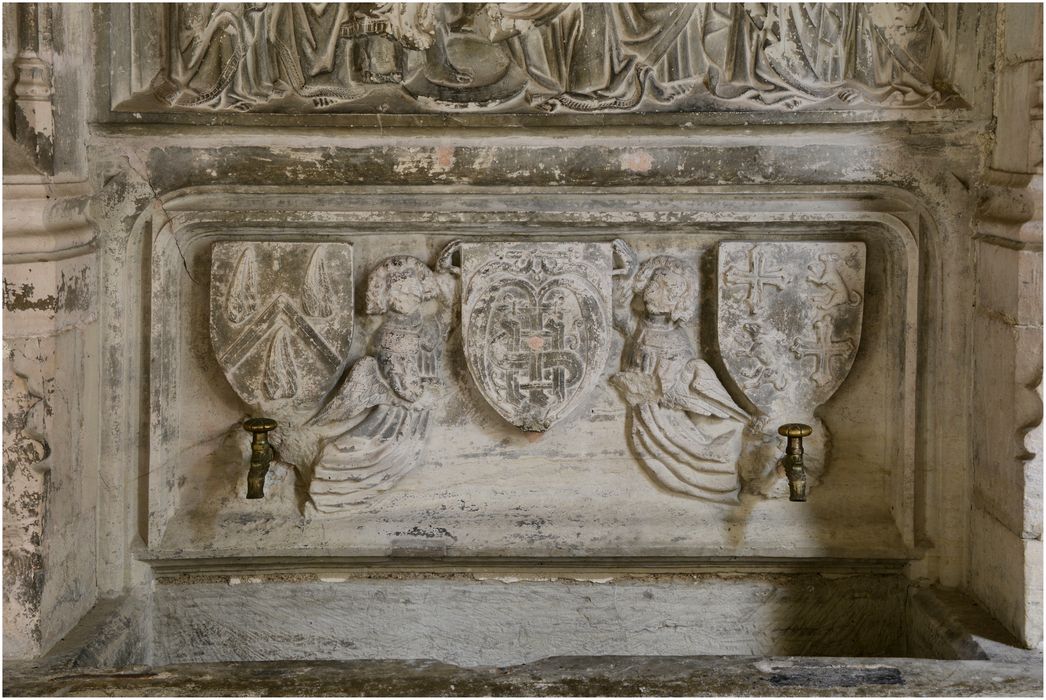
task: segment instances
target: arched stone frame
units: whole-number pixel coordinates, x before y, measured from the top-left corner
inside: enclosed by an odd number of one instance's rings
[[[323,225],[343,240],[409,226],[413,231],[424,225],[437,232],[450,225],[473,229],[467,235],[481,235],[525,225],[533,232],[536,224],[557,235],[643,235],[644,224],[669,219],[680,225],[737,233],[772,230],[775,235],[799,235],[815,226],[873,226],[890,241],[904,274],[903,293],[890,303],[889,314],[903,316],[902,406],[891,437],[899,466],[888,499],[902,547],[901,558],[917,556],[925,524],[917,521],[916,508],[933,478],[916,468],[917,430],[922,421],[915,370],[918,340],[914,331],[920,311],[920,294],[927,293],[920,275],[935,247],[932,218],[913,195],[888,187],[840,186],[814,187],[704,187],[620,188],[613,194],[596,194],[584,188],[526,189],[467,188],[450,196],[436,188],[395,188],[394,192],[363,188],[200,187],[173,192],[140,218],[138,225],[159,228],[159,235],[152,235],[150,278],[152,291],[150,373],[151,435],[163,435],[162,443],[150,438],[149,487],[148,552],[142,554],[164,568],[177,566],[168,547],[157,548],[176,503],[171,497],[174,486],[178,421],[170,407],[177,404],[176,383],[158,380],[177,368],[178,340],[169,330],[180,327],[178,305],[170,304],[172,291],[190,289],[195,283],[186,276],[183,259],[194,247],[230,235],[267,235],[288,238]],[[344,547],[320,548],[325,559],[352,560],[356,555],[375,554]],[[291,551],[270,553],[290,563],[298,557]],[[627,195],[628,211],[622,211],[622,195]],[[475,220],[482,220],[483,230],[476,230]]]

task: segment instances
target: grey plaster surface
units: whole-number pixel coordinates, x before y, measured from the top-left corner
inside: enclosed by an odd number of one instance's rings
[[[503,574],[348,578],[330,572],[308,581],[302,574],[278,577],[175,577],[155,585],[150,662],[158,664],[291,660],[394,658],[426,658],[468,666],[507,665],[531,662],[551,655],[795,655],[904,656],[905,581],[900,577],[879,575],[823,576],[815,574],[614,576],[563,578]]]

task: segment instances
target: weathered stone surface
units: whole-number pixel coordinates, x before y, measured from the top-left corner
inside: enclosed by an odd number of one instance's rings
[[[259,577],[176,578],[158,583],[154,592],[153,659],[157,664],[268,659],[430,658],[463,665],[502,665],[528,662],[547,655],[638,654],[769,654],[902,656],[906,585],[895,575],[685,575],[549,577],[539,574],[438,575],[400,578],[340,576],[332,572],[317,576]]]
[[[346,365],[354,327],[352,246],[344,243],[218,242],[213,246],[210,281],[210,332],[214,351],[228,381],[251,410],[282,421],[307,418],[314,414]]]
[[[466,243],[461,246],[462,343],[470,372],[483,397],[509,422],[526,431],[543,432],[579,406],[602,375],[610,347],[612,250],[607,243]]]
[[[169,8],[163,22],[158,13],[140,14],[138,21],[167,35],[158,45],[171,44],[173,35],[192,37],[167,54],[146,48],[129,59],[138,69],[138,80],[127,88],[136,95],[119,108],[138,111],[189,110],[290,113],[331,112],[450,112],[465,111],[540,112],[688,111],[718,109],[766,109],[957,106],[953,58],[964,12],[954,5],[929,6],[841,4],[823,7],[761,5],[724,7],[712,3],[644,5],[562,3],[522,7],[507,3],[390,5],[342,4],[214,9],[201,3]]]
[[[916,425],[906,418],[916,395],[909,391],[899,403],[887,388],[912,381],[914,340],[906,322],[916,312],[913,231],[877,210],[905,211],[905,202],[822,195],[820,221],[793,222],[795,216],[808,217],[814,191],[776,200],[774,213],[765,214],[761,196],[695,189],[685,199],[671,194],[616,195],[542,190],[513,193],[401,191],[387,195],[351,190],[304,193],[264,187],[255,192],[185,192],[164,204],[184,224],[157,237],[154,293],[153,414],[157,426],[150,456],[150,555],[153,559],[315,555],[347,557],[434,552],[450,556],[574,557],[863,556],[892,559],[911,555],[904,541],[911,527],[904,499],[912,493],[904,475],[915,466],[905,441]],[[341,410],[372,395],[361,379],[343,378],[334,416],[281,427],[273,437],[278,459],[263,502],[244,501],[248,437],[237,427],[244,405],[225,383],[207,329],[194,322],[196,310],[209,308],[207,289],[191,280],[208,278],[213,229],[254,231],[281,220],[281,235],[341,241],[349,228],[360,281],[369,284],[369,272],[391,253],[436,262],[439,297],[426,302],[421,316],[449,331],[445,349],[430,356],[444,386],[428,409],[425,441],[391,430],[387,438],[371,441],[374,465],[350,450],[330,476],[351,474],[355,463],[371,485],[357,491],[345,477],[352,498],[337,507],[338,521],[314,519],[306,506],[314,468],[337,464],[332,441],[364,429],[369,408],[351,416]],[[884,263],[867,274],[881,292],[867,308],[860,359],[832,402],[833,433],[852,447],[837,452],[825,494],[804,507],[807,527],[794,528],[795,506],[746,495],[740,509],[725,508],[664,487],[638,459],[631,443],[633,405],[610,382],[622,369],[679,385],[660,398],[679,446],[702,440],[689,425],[710,396],[724,406],[745,399],[718,382],[725,377],[715,324],[715,247],[744,222],[753,241],[809,240],[810,235],[857,237]],[[633,287],[660,267],[651,263],[642,274],[613,247],[614,234],[644,227],[649,233],[627,237],[639,262],[666,256],[689,264],[694,317],[671,327],[679,346],[656,372],[629,349],[634,333],[608,334],[608,353],[622,362],[592,361],[592,389],[578,399],[577,407],[536,441],[505,421],[479,392],[467,364],[463,330],[454,327],[454,270],[468,259],[467,245],[483,248],[518,233],[524,221],[553,230],[572,228],[555,245],[599,250],[600,283],[630,297],[613,303],[617,320],[642,321],[645,313]],[[388,315],[358,313],[350,354],[351,366],[380,368],[376,338]],[[735,455],[714,455],[727,482],[712,499],[734,500],[739,472]],[[707,217],[716,217],[719,232],[689,233]],[[689,352],[691,373],[672,368]],[[182,307],[161,304],[174,295],[188,300]],[[411,235],[387,230],[413,221]],[[665,231],[650,230],[659,219],[674,222]]]
[[[4,248],[6,356],[27,359],[7,381],[16,506],[4,555],[28,554],[11,602],[24,645],[5,644],[5,654],[39,656],[99,598],[151,591],[156,575],[340,575],[374,566],[374,592],[496,563],[503,578],[565,568],[581,576],[620,576],[622,571],[717,571],[703,599],[680,595],[704,616],[682,630],[616,614],[610,594],[587,620],[568,582],[551,582],[545,599],[565,601],[556,640],[583,647],[586,631],[612,636],[604,621],[622,618],[636,638],[612,638],[594,653],[644,641],[664,651],[748,610],[727,577],[758,569],[786,590],[810,572],[880,571],[969,589],[1028,646],[1041,642],[1041,381],[1041,177],[1041,8],[1036,6],[562,5],[543,7],[451,6],[55,6],[3,9],[6,106]],[[465,246],[592,246],[613,251],[614,320],[653,321],[643,299],[688,286],[698,309],[689,321],[668,317],[665,349],[641,329],[609,334],[592,384],[549,430],[526,433],[500,415],[470,375],[453,278],[461,253],[441,254],[455,239]],[[815,410],[818,440],[831,433],[831,446],[807,443],[807,462],[829,461],[808,504],[783,502],[784,478],[768,469],[781,451],[774,435],[755,460],[746,447],[768,427],[720,339],[718,246],[729,242],[756,247],[799,242],[866,247],[860,341],[844,381]],[[237,425],[250,408],[225,377],[208,325],[213,249],[245,244],[352,247],[352,266],[333,276],[301,258],[292,295],[303,313],[323,307],[325,276],[346,315],[340,368],[315,372],[313,408],[281,422],[265,500],[244,500],[247,437]],[[364,313],[371,273],[390,258],[435,277],[441,293],[410,312]],[[447,629],[440,654],[468,654],[479,639],[500,653],[535,659],[544,641],[474,619],[475,635]],[[295,341],[272,339],[275,372],[251,371],[260,393],[284,396],[303,386]],[[429,639],[427,604],[460,589],[440,579],[441,589],[396,608],[407,647]],[[274,619],[256,606],[243,638],[276,638],[325,612]],[[865,581],[822,605],[844,619],[879,589]],[[529,585],[506,579],[498,608],[539,611]],[[323,471],[345,489],[319,518],[308,491]],[[810,680],[803,669],[779,677],[781,688],[859,678],[847,669]],[[815,374],[817,356],[797,357],[788,343],[768,356]],[[629,242],[637,263],[661,258],[646,284],[615,239]],[[351,644],[352,619],[326,629],[328,647]],[[192,591],[209,584],[197,577],[184,585],[185,609],[207,619]],[[699,436],[710,401],[731,418]],[[742,642],[764,643],[776,622],[758,623]],[[831,622],[816,622],[803,637],[835,638]],[[766,489],[738,489],[752,474],[771,477]],[[238,257],[217,277],[236,287]],[[872,669],[864,678],[897,680],[892,669]],[[290,606],[269,590],[257,600]],[[332,420],[308,422],[324,404]],[[207,605],[235,602],[227,589]],[[671,283],[673,264],[690,284]],[[45,431],[29,425],[43,408]]]
[[[782,494],[777,466],[785,441],[777,433],[778,426],[791,422],[812,425],[814,434],[806,440],[808,485],[816,485],[829,459],[830,436],[825,424],[814,412],[834,395],[851,370],[860,344],[864,302],[865,246],[861,243],[830,242],[773,242],[752,243],[724,242],[718,247],[718,298],[717,323],[719,349],[731,378],[758,412],[743,468],[749,490],[757,492]]]
[[[1041,539],[1024,538],[1013,532],[995,517],[979,507],[974,507],[971,514],[970,556],[976,561],[993,563],[975,570],[971,574],[970,589],[979,600],[986,601],[993,614],[1027,646],[1041,648],[1043,616],[1043,552]]]
[[[135,695],[148,696],[191,695],[253,696],[269,693],[302,696],[646,696],[696,697],[749,696],[935,697],[1040,696],[1043,688],[1041,667],[988,661],[949,662],[898,658],[841,658],[653,656],[577,656],[550,658],[518,666],[466,668],[430,661],[385,660],[330,662],[289,661],[183,665],[76,674],[36,672],[24,664],[5,666],[4,695],[45,696]]]
[[[1042,496],[1043,490],[1042,405],[1042,6],[1013,4],[1000,7],[995,55],[996,65],[993,112],[997,127],[980,193],[977,215],[976,293],[972,318],[974,422],[968,581],[971,592],[1026,645],[1042,648]]]
[[[909,590],[905,627],[906,641],[906,655],[924,658],[957,659],[979,659],[1013,663],[1037,663],[1041,658],[1042,652],[1022,649],[1018,640],[974,600],[958,590],[934,588],[913,589]]]
[[[85,215],[85,189],[81,184],[51,185],[29,182],[9,184],[5,176],[3,296],[4,313],[3,372],[4,433],[3,460],[4,659],[40,656],[68,631],[93,604],[96,593],[96,516],[98,483],[92,467],[96,455],[98,379],[92,360],[97,346],[97,258],[94,248],[95,231]]]

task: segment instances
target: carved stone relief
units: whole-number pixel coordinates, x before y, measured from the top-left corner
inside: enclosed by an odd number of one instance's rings
[[[210,305],[210,326],[212,346],[225,375],[238,395],[256,412],[283,421],[305,419],[314,412],[346,366],[353,330],[353,274],[351,245],[345,243],[263,242],[220,242],[213,245]]]
[[[628,429],[633,453],[659,484],[673,491],[706,500],[736,504],[740,486],[737,463],[741,453],[743,434],[750,417],[732,400],[711,367],[697,356],[687,325],[696,320],[699,294],[696,269],[678,257],[659,255],[644,261],[634,276],[626,276],[618,286],[617,326],[627,337],[621,371],[610,378],[630,408]],[[633,254],[621,243],[617,250],[627,259]]]
[[[609,350],[612,260],[610,243],[465,243],[461,247],[463,345],[469,370],[482,395],[507,421],[526,431],[544,431],[576,408],[601,375]]]
[[[611,324],[625,335],[621,370],[609,379],[628,407],[627,434],[632,453],[657,483],[670,491],[715,502],[736,504],[743,484],[751,492],[775,495],[783,481],[775,471],[783,450],[775,430],[782,423],[802,422],[816,426],[808,466],[814,484],[826,461],[829,435],[814,411],[832,396],[848,374],[859,346],[864,295],[865,245],[857,242],[723,242],[719,244],[717,333],[722,360],[731,379],[757,411],[753,416],[735,402],[712,367],[698,355],[694,341],[700,322],[712,320],[708,309],[700,313],[697,269],[681,256],[655,255],[641,262],[624,240],[611,243],[453,242],[442,251],[436,273],[418,258],[402,255],[385,258],[367,279],[366,311],[382,320],[370,339],[367,354],[355,363],[332,394],[330,389],[343,368],[352,332],[352,246],[342,243],[217,243],[212,252],[211,331],[213,348],[230,382],[251,409],[277,418],[282,423],[272,438],[278,460],[293,467],[306,483],[309,502],[321,513],[338,513],[392,487],[419,462],[427,441],[432,412],[444,394],[443,359],[460,283],[461,339],[465,365],[481,396],[506,420],[524,431],[543,432],[576,409],[600,380],[609,354]]]
[[[641,111],[697,111],[710,108],[793,109],[811,106],[846,108],[856,105],[903,107],[938,107],[948,103],[959,8],[946,4],[617,3],[414,3],[290,3],[219,5],[192,3],[169,7],[166,64],[151,83],[151,98],[164,108],[295,113],[322,111],[376,113],[436,112],[454,110],[520,112],[564,110],[576,112]]]
[[[346,507],[361,504],[396,484],[401,477],[416,466],[429,432],[430,412],[443,393],[442,354],[451,323],[451,309],[446,284],[441,285],[430,268],[414,257],[400,255],[385,259],[372,270],[367,281],[366,313],[383,319],[370,340],[369,353],[355,363],[328,403],[308,421],[281,425],[273,439],[280,460],[295,467],[308,483],[309,503],[321,514],[341,513]],[[327,296],[311,302],[335,309],[344,303],[340,298]]]
[[[830,438],[822,421],[813,413],[835,393],[850,371],[860,343],[864,296],[865,244],[857,242],[817,242],[724,242],[719,245],[718,342],[725,367],[740,390],[759,411],[756,424],[762,427],[763,445],[756,441],[746,452],[745,474],[752,490],[763,492],[780,481],[773,469],[781,453],[776,427],[794,421],[815,426],[807,467],[813,482],[823,468]]]

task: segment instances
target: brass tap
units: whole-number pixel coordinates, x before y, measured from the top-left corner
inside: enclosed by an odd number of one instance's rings
[[[251,457],[247,480],[247,499],[264,498],[264,482],[274,453],[268,442],[268,433],[277,427],[277,423],[274,419],[261,417],[259,418],[248,418],[243,421],[242,426],[244,430],[251,433],[253,437],[251,445]]]
[[[797,423],[791,423],[779,426],[778,433],[787,438],[786,454],[783,460],[783,464],[789,485],[790,501],[797,502],[806,502],[806,473],[803,458],[804,451],[802,439],[812,434],[812,428],[808,425]]]

